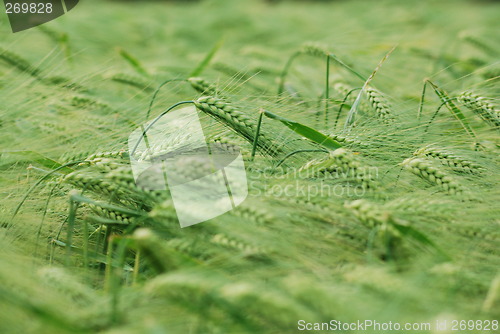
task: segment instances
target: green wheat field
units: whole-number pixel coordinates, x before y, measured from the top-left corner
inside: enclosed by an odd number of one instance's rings
[[[0,15],[0,333],[151,333],[221,333],[497,333],[500,316],[500,35],[500,2],[463,0],[245,1],[122,1],[86,0],[62,18],[13,35],[4,11]],[[181,229],[169,190],[153,191],[136,185],[130,164],[128,135],[182,101],[198,113],[207,142],[231,149],[238,145],[244,159],[249,191],[247,199],[233,210],[208,221]],[[420,329],[392,331],[372,327],[344,329],[329,325],[366,321],[421,325]],[[171,144],[139,152],[144,161],[169,152]],[[182,167],[186,175],[204,174],[203,166],[191,164]],[[448,324],[441,331],[435,324]]]

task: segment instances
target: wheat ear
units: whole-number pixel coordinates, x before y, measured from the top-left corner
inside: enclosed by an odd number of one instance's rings
[[[227,101],[214,97],[202,97],[195,101],[194,102],[195,106],[201,111],[209,115],[229,127],[253,145],[257,128],[256,122],[239,110],[231,105]],[[257,147],[266,153],[273,155],[277,154],[277,150],[272,143],[263,133],[260,133],[256,143]]]
[[[497,128],[500,128],[500,111],[493,103],[491,99],[469,91],[463,91],[458,97],[459,102],[476,114],[489,124]]]
[[[449,194],[460,194],[464,192],[464,188],[455,180],[453,178],[423,159],[417,158],[409,158],[402,162],[403,166],[414,174],[430,182],[431,183],[439,186]]]
[[[436,148],[432,146],[427,146],[414,151],[413,155],[417,157],[426,157],[438,160],[442,164],[450,167],[455,170],[468,172],[470,173],[479,171],[481,168],[480,166],[474,163],[463,158],[441,149]]]

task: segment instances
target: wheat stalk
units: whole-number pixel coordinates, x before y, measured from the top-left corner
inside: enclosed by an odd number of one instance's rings
[[[471,173],[479,171],[481,168],[480,166],[472,162],[444,150],[439,149],[432,146],[426,146],[417,150],[412,154],[417,157],[425,157],[432,158],[438,160],[442,164],[456,170],[461,171],[465,171]]]
[[[195,106],[201,111],[211,116],[220,122],[228,126],[248,141],[249,143],[254,144],[255,139],[255,135],[257,131],[257,124],[245,114],[231,105],[227,102],[221,99],[214,97],[202,97],[195,101],[194,102]],[[264,152],[273,155],[277,154],[278,150],[267,137],[261,132],[256,143],[259,148]]]

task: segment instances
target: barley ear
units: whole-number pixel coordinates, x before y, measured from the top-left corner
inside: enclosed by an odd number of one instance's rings
[[[467,108],[476,114],[487,123],[495,128],[500,129],[500,110],[494,105],[492,100],[488,98],[472,92],[470,91],[463,91],[458,97],[458,101],[464,105]]]
[[[263,116],[264,114],[264,110],[261,108],[259,112],[259,116],[257,126],[256,133],[254,139],[251,155],[251,159],[254,160],[255,155],[257,147],[258,140],[262,123]]]

